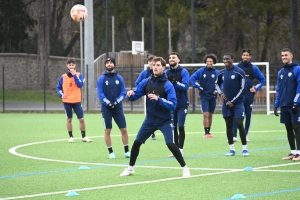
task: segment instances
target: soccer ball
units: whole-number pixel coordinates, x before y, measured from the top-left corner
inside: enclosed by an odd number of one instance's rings
[[[86,20],[88,16],[88,11],[86,7],[80,4],[78,4],[73,6],[70,12],[71,17],[74,21],[79,22]]]

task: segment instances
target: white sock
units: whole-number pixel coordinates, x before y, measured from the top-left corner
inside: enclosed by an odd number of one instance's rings
[[[133,166],[129,166],[128,169],[128,170],[133,171],[134,169],[134,167]]]
[[[189,168],[185,165],[185,166],[181,168],[183,169],[187,169]]]
[[[297,153],[297,151],[295,150],[291,150],[291,154],[296,155]]]
[[[247,145],[242,145],[242,149],[245,150],[247,150]]]
[[[296,150],[296,154],[300,155],[300,150]]]
[[[230,144],[229,146],[231,151],[232,150],[235,151],[234,144]]]

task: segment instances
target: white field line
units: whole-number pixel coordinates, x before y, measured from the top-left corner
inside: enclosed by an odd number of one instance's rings
[[[169,178],[154,180],[138,182],[112,185],[102,186],[86,188],[82,188],[71,190],[65,191],[61,191],[45,193],[36,194],[20,196],[2,198],[1,200],[19,199],[36,197],[45,196],[68,193],[70,191],[74,191],[78,192],[83,191],[87,191],[101,189],[119,187],[130,186],[134,185],[147,184],[159,182],[171,181],[173,180],[186,179],[182,177],[175,177],[173,178]],[[97,163],[91,163],[81,162],[69,161],[57,160],[53,159],[41,158],[20,154],[16,152],[17,149],[26,146],[45,143],[50,142],[55,142],[69,139],[61,139],[59,140],[54,140],[38,142],[20,145],[10,149],[9,152],[17,156],[34,159],[41,160],[59,162],[73,163],[80,164],[100,165],[109,166],[126,166],[124,165],[109,164]],[[189,168],[192,170],[220,170],[223,172],[205,173],[207,174],[192,175],[186,178],[192,178],[208,176],[223,174],[238,172],[244,171],[244,169],[223,169],[203,168]],[[277,165],[263,166],[261,167],[253,168],[254,171],[289,172],[300,172],[300,170],[264,170],[270,168],[286,166],[300,164],[300,162],[296,163],[292,163]],[[180,169],[180,167],[167,167],[147,166],[136,166],[134,167],[147,168],[161,168],[176,169]],[[198,132],[192,132],[188,134],[200,133]],[[265,131],[268,132],[276,132],[274,131]],[[94,137],[100,137],[99,135]],[[266,132],[264,131],[258,131],[261,132]],[[228,170],[224,172],[223,170]]]
[[[36,197],[53,195],[58,194],[65,194],[71,191],[79,192],[82,191],[87,191],[100,189],[111,188],[128,186],[145,184],[161,182],[177,180],[182,179],[200,177],[205,176],[209,176],[221,174],[231,173],[240,171],[242,170],[230,170],[232,171],[219,172],[209,173],[205,174],[193,175],[189,177],[177,177],[169,178],[154,180],[137,182],[131,183],[119,184],[103,186],[93,187],[88,188],[84,188],[69,190],[45,193],[36,194],[20,196],[10,197],[3,198],[0,200],[7,200],[16,199],[29,198]]]

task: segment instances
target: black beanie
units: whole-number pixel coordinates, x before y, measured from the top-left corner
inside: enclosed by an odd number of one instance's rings
[[[105,64],[109,61],[113,63],[115,67],[116,65],[115,58],[111,57],[109,57],[105,60]]]

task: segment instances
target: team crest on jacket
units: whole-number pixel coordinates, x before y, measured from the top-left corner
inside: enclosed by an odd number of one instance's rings
[[[288,76],[291,77],[292,75],[291,71],[290,73],[289,71]]]
[[[206,78],[206,74],[203,74],[203,77]]]
[[[232,74],[231,79],[235,79],[235,75],[233,75]]]
[[[105,83],[107,86],[109,82],[107,81],[105,81]]]
[[[119,84],[119,80],[117,80],[114,82],[118,85]]]
[[[280,79],[283,79],[283,75],[280,75]]]
[[[212,74],[211,77],[214,78],[215,78],[215,74]]]

